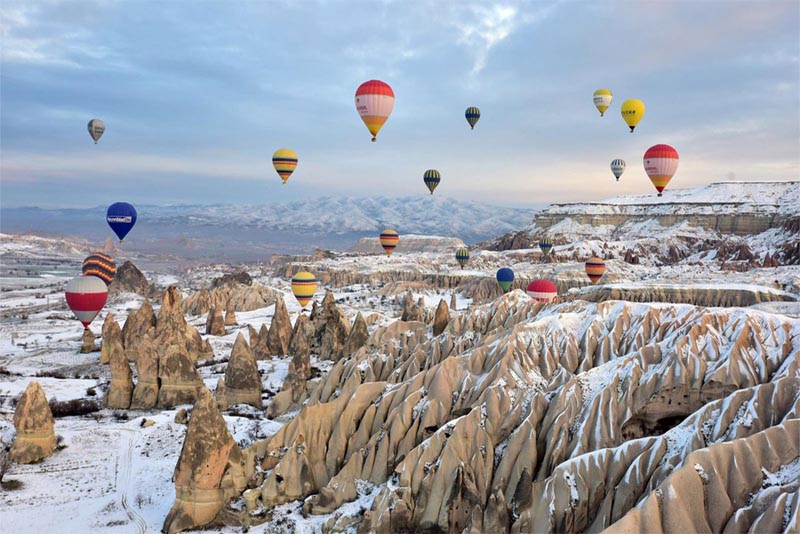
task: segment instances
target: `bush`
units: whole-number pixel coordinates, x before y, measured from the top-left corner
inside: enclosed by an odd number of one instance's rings
[[[86,391],[86,395],[90,397],[93,397],[97,395],[96,389],[93,387],[88,387]]]
[[[61,402],[54,398],[49,401],[49,405],[52,413],[55,418],[71,416],[80,416],[99,411],[101,406],[96,401],[88,399],[75,399]]]
[[[62,370],[44,370],[38,372],[35,376],[39,378],[44,377],[54,378],[59,379],[66,379],[67,377]]]

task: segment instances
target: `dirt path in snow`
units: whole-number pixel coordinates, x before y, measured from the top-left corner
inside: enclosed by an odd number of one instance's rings
[[[147,533],[147,524],[143,517],[137,513],[128,501],[128,497],[131,490],[133,481],[131,476],[133,451],[141,437],[141,433],[137,430],[125,428],[120,428],[123,439],[120,446],[117,476],[117,490],[118,502],[136,528],[138,533],[143,534]]]

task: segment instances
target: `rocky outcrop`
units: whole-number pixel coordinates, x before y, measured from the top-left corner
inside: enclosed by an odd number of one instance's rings
[[[220,511],[229,500],[239,495],[247,487],[241,462],[241,453],[235,443],[209,391],[202,386],[192,410],[184,443],[173,477],[175,484],[176,498],[163,524],[162,532],[171,534],[212,524]]]
[[[201,315],[208,312],[212,308],[224,309],[229,305],[238,312],[251,311],[269,306],[282,297],[280,293],[266,286],[258,284],[246,285],[235,282],[224,284],[209,290],[203,289],[188,296],[183,302],[183,310],[190,315]]]
[[[274,397],[268,409],[268,416],[273,418],[299,405],[307,396],[307,382],[311,375],[310,353],[300,346],[294,354],[290,363],[287,376],[283,383],[281,391]]]
[[[231,286],[235,287],[239,285],[249,286],[253,285],[252,277],[245,271],[235,271],[237,272],[224,274],[224,275],[213,280],[211,284],[211,289],[215,289],[220,287]]]
[[[109,312],[104,321],[102,328],[101,351],[101,364],[105,364],[109,363],[110,357],[110,349],[111,345],[118,342],[118,343],[122,344],[123,334],[112,313]]]
[[[440,335],[445,329],[450,321],[450,315],[448,306],[445,300],[440,300],[436,310],[433,325],[433,335],[436,336]]]
[[[288,348],[292,333],[292,327],[290,318],[283,298],[277,298],[274,316],[270,325],[267,340],[268,349],[270,355],[280,355],[287,354]]]
[[[332,292],[328,292],[323,300],[322,314],[323,320],[322,334],[320,340],[319,354],[321,359],[336,359],[342,351],[350,331],[350,323],[346,316],[338,307],[335,302]]]
[[[181,296],[175,287],[170,287],[164,294],[162,305],[157,318],[155,330],[155,343],[157,347],[165,347],[173,345],[179,345],[183,347],[185,353],[189,355],[193,361],[199,359],[205,359],[213,356],[213,351],[207,340],[203,340],[199,332],[186,322],[181,306]]]
[[[151,296],[151,288],[142,272],[130,261],[125,261],[122,265],[118,267],[111,283],[108,288],[109,294],[123,293],[121,292],[135,293],[146,297]]]
[[[337,359],[350,356],[366,344],[369,337],[368,327],[360,311],[357,315],[352,328]]]
[[[146,336],[137,347],[136,367],[137,371],[137,381],[133,392],[130,409],[144,410],[153,408],[157,405],[159,386],[158,380],[159,374],[159,356],[150,337]]]
[[[117,339],[112,339],[109,349],[109,365],[111,377],[110,384],[104,399],[104,403],[105,407],[113,409],[127,409],[130,407],[132,395],[134,387],[131,370],[128,359],[120,341]]]
[[[749,286],[738,288],[713,287],[685,285],[679,286],[655,286],[637,285],[627,288],[617,284],[611,286],[597,286],[589,287],[581,291],[579,295],[582,300],[597,302],[620,300],[635,302],[659,302],[692,304],[697,306],[718,307],[746,307],[761,302],[792,301],[797,300],[795,296],[789,293],[768,288],[760,289],[754,286]]]
[[[99,350],[95,343],[95,336],[89,328],[85,328],[82,335],[82,343],[81,348],[79,352],[82,354],[88,353],[95,352]]]
[[[145,299],[140,308],[128,314],[122,330],[122,336],[123,346],[129,351],[135,351],[140,341],[152,333],[156,325],[156,317],[152,306],[149,300]]]
[[[14,412],[13,421],[16,434],[10,453],[11,460],[21,464],[26,464],[38,462],[50,456],[56,448],[57,444],[54,428],[54,419],[46,397],[39,383],[35,381],[30,381],[18,402]]]
[[[258,505],[268,507],[303,498],[306,513],[325,514],[358,497],[357,481],[389,485],[380,491],[358,526],[360,531],[438,530],[443,531],[599,531],[619,520],[690,458],[689,452],[711,449],[772,428],[783,437],[776,462],[762,456],[752,464],[770,471],[788,469],[798,445],[785,437],[796,431],[786,423],[798,417],[798,328],[796,320],[763,312],[610,302],[596,304],[576,301],[545,307],[515,289],[487,306],[477,306],[451,319],[446,331],[431,340],[424,323],[399,321],[375,331],[365,347],[338,361],[318,382],[306,382],[307,396],[298,415],[257,447],[263,452],[264,480]],[[685,503],[696,517],[719,513],[700,496]],[[744,514],[760,518],[763,508],[738,501],[726,517]],[[716,463],[715,472],[732,473]],[[702,530],[702,523],[692,522],[693,530]]]
[[[225,390],[224,403],[218,392],[217,399],[218,403],[228,406],[235,404],[249,404],[258,408],[262,407],[261,389],[261,382],[255,358],[243,335],[239,333],[235,341],[226,370],[224,380]]]
[[[288,354],[305,358],[310,357],[310,339],[313,339],[315,334],[309,318],[305,314],[300,314],[296,320],[288,348]]]
[[[235,313],[235,311],[231,302],[229,302],[226,308],[224,322],[224,326],[236,326],[238,325]]]
[[[183,346],[176,344],[168,347],[160,356],[158,368],[160,384],[157,405],[162,408],[167,408],[182,404],[191,404],[196,400],[198,389],[202,387],[203,383],[194,365],[194,361]]]
[[[222,336],[226,334],[225,325],[225,320],[224,320],[221,308],[213,307],[208,313],[205,329],[206,331],[206,335]]]
[[[254,337],[255,343],[251,342],[251,347],[253,351],[254,355],[257,360],[264,360],[269,358],[273,353],[270,348],[269,343],[269,332],[265,324],[262,324],[261,328],[257,335]]]
[[[403,302],[403,312],[401,317],[401,321],[423,321],[422,313],[418,305],[414,302],[412,292],[407,292]]]

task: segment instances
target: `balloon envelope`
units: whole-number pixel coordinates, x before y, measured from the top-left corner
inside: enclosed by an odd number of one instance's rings
[[[135,225],[137,218],[137,213],[135,209],[131,204],[124,202],[117,202],[108,207],[107,214],[107,221],[110,227],[122,242],[125,237]]]
[[[471,127],[473,130],[475,125],[480,118],[480,112],[479,108],[475,107],[468,107],[465,112],[465,116],[467,121]]]
[[[78,320],[87,328],[104,306],[108,296],[106,284],[100,279],[94,276],[79,276],[69,281],[65,291],[66,302]]]
[[[554,301],[558,294],[557,287],[552,282],[542,279],[534,280],[529,283],[526,290],[527,294],[536,301],[541,302],[549,303]]]
[[[94,276],[102,280],[108,286],[113,280],[116,270],[115,260],[110,256],[101,252],[96,252],[84,259],[82,266],[82,273],[86,276]]]
[[[542,253],[546,255],[550,253],[550,252],[553,247],[553,239],[549,237],[544,236],[539,239],[538,245]]]
[[[677,170],[679,162],[679,156],[676,150],[671,146],[664,144],[659,144],[651,147],[644,154],[643,162],[645,170],[654,186],[658,192],[658,196],[662,196],[663,191]]]
[[[593,284],[597,284],[602,277],[605,271],[605,264],[602,258],[597,257],[593,257],[586,261],[585,265],[585,269],[586,273],[590,279]]]
[[[395,230],[391,229],[384,229],[381,233],[379,237],[380,243],[384,249],[388,256],[390,256],[396,247],[399,241],[399,235]]]
[[[317,288],[317,281],[315,277],[311,272],[301,271],[294,275],[291,281],[291,285],[292,291],[299,304],[304,307],[312,300]]]
[[[275,151],[272,158],[273,165],[283,182],[285,184],[298,165],[298,156],[293,150],[286,148],[282,148]]]
[[[513,270],[509,268],[505,267],[498,270],[496,274],[496,278],[500,286],[504,292],[508,292],[514,280],[515,276]]]
[[[610,90],[606,89],[599,89],[594,92],[593,99],[594,104],[602,116],[608,108],[612,101],[612,94]]]
[[[456,260],[462,268],[466,265],[470,258],[469,250],[465,247],[461,247],[456,250],[455,256]]]
[[[618,181],[620,177],[624,172],[626,168],[626,164],[624,160],[620,159],[615,159],[611,161],[610,167],[612,172]]]
[[[424,172],[423,179],[425,184],[429,190],[432,195],[434,191],[438,186],[441,180],[440,172],[434,169],[430,169]]]
[[[620,109],[622,117],[630,128],[630,132],[632,133],[637,125],[644,115],[645,111],[645,106],[643,102],[637,99],[630,99],[625,101],[624,101]]]
[[[87,126],[90,135],[96,144],[105,131],[105,126],[103,121],[99,119],[93,119],[88,122]]]
[[[372,142],[376,141],[376,136],[392,112],[394,104],[395,96],[390,86],[384,82],[379,80],[370,80],[361,84],[358,88],[355,94],[355,102],[356,108],[364,123],[372,135]]]

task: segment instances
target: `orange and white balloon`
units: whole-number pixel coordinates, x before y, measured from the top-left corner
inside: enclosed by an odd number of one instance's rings
[[[659,144],[651,147],[645,152],[643,159],[644,168],[654,186],[658,192],[658,197],[662,196],[663,191],[677,170],[679,162],[679,156],[676,150],[671,146],[664,144]]]
[[[395,98],[393,91],[389,85],[382,81],[378,80],[370,80],[361,84],[358,88],[355,94],[355,102],[356,108],[364,123],[372,135],[372,141],[375,142],[378,133],[392,112]]]

